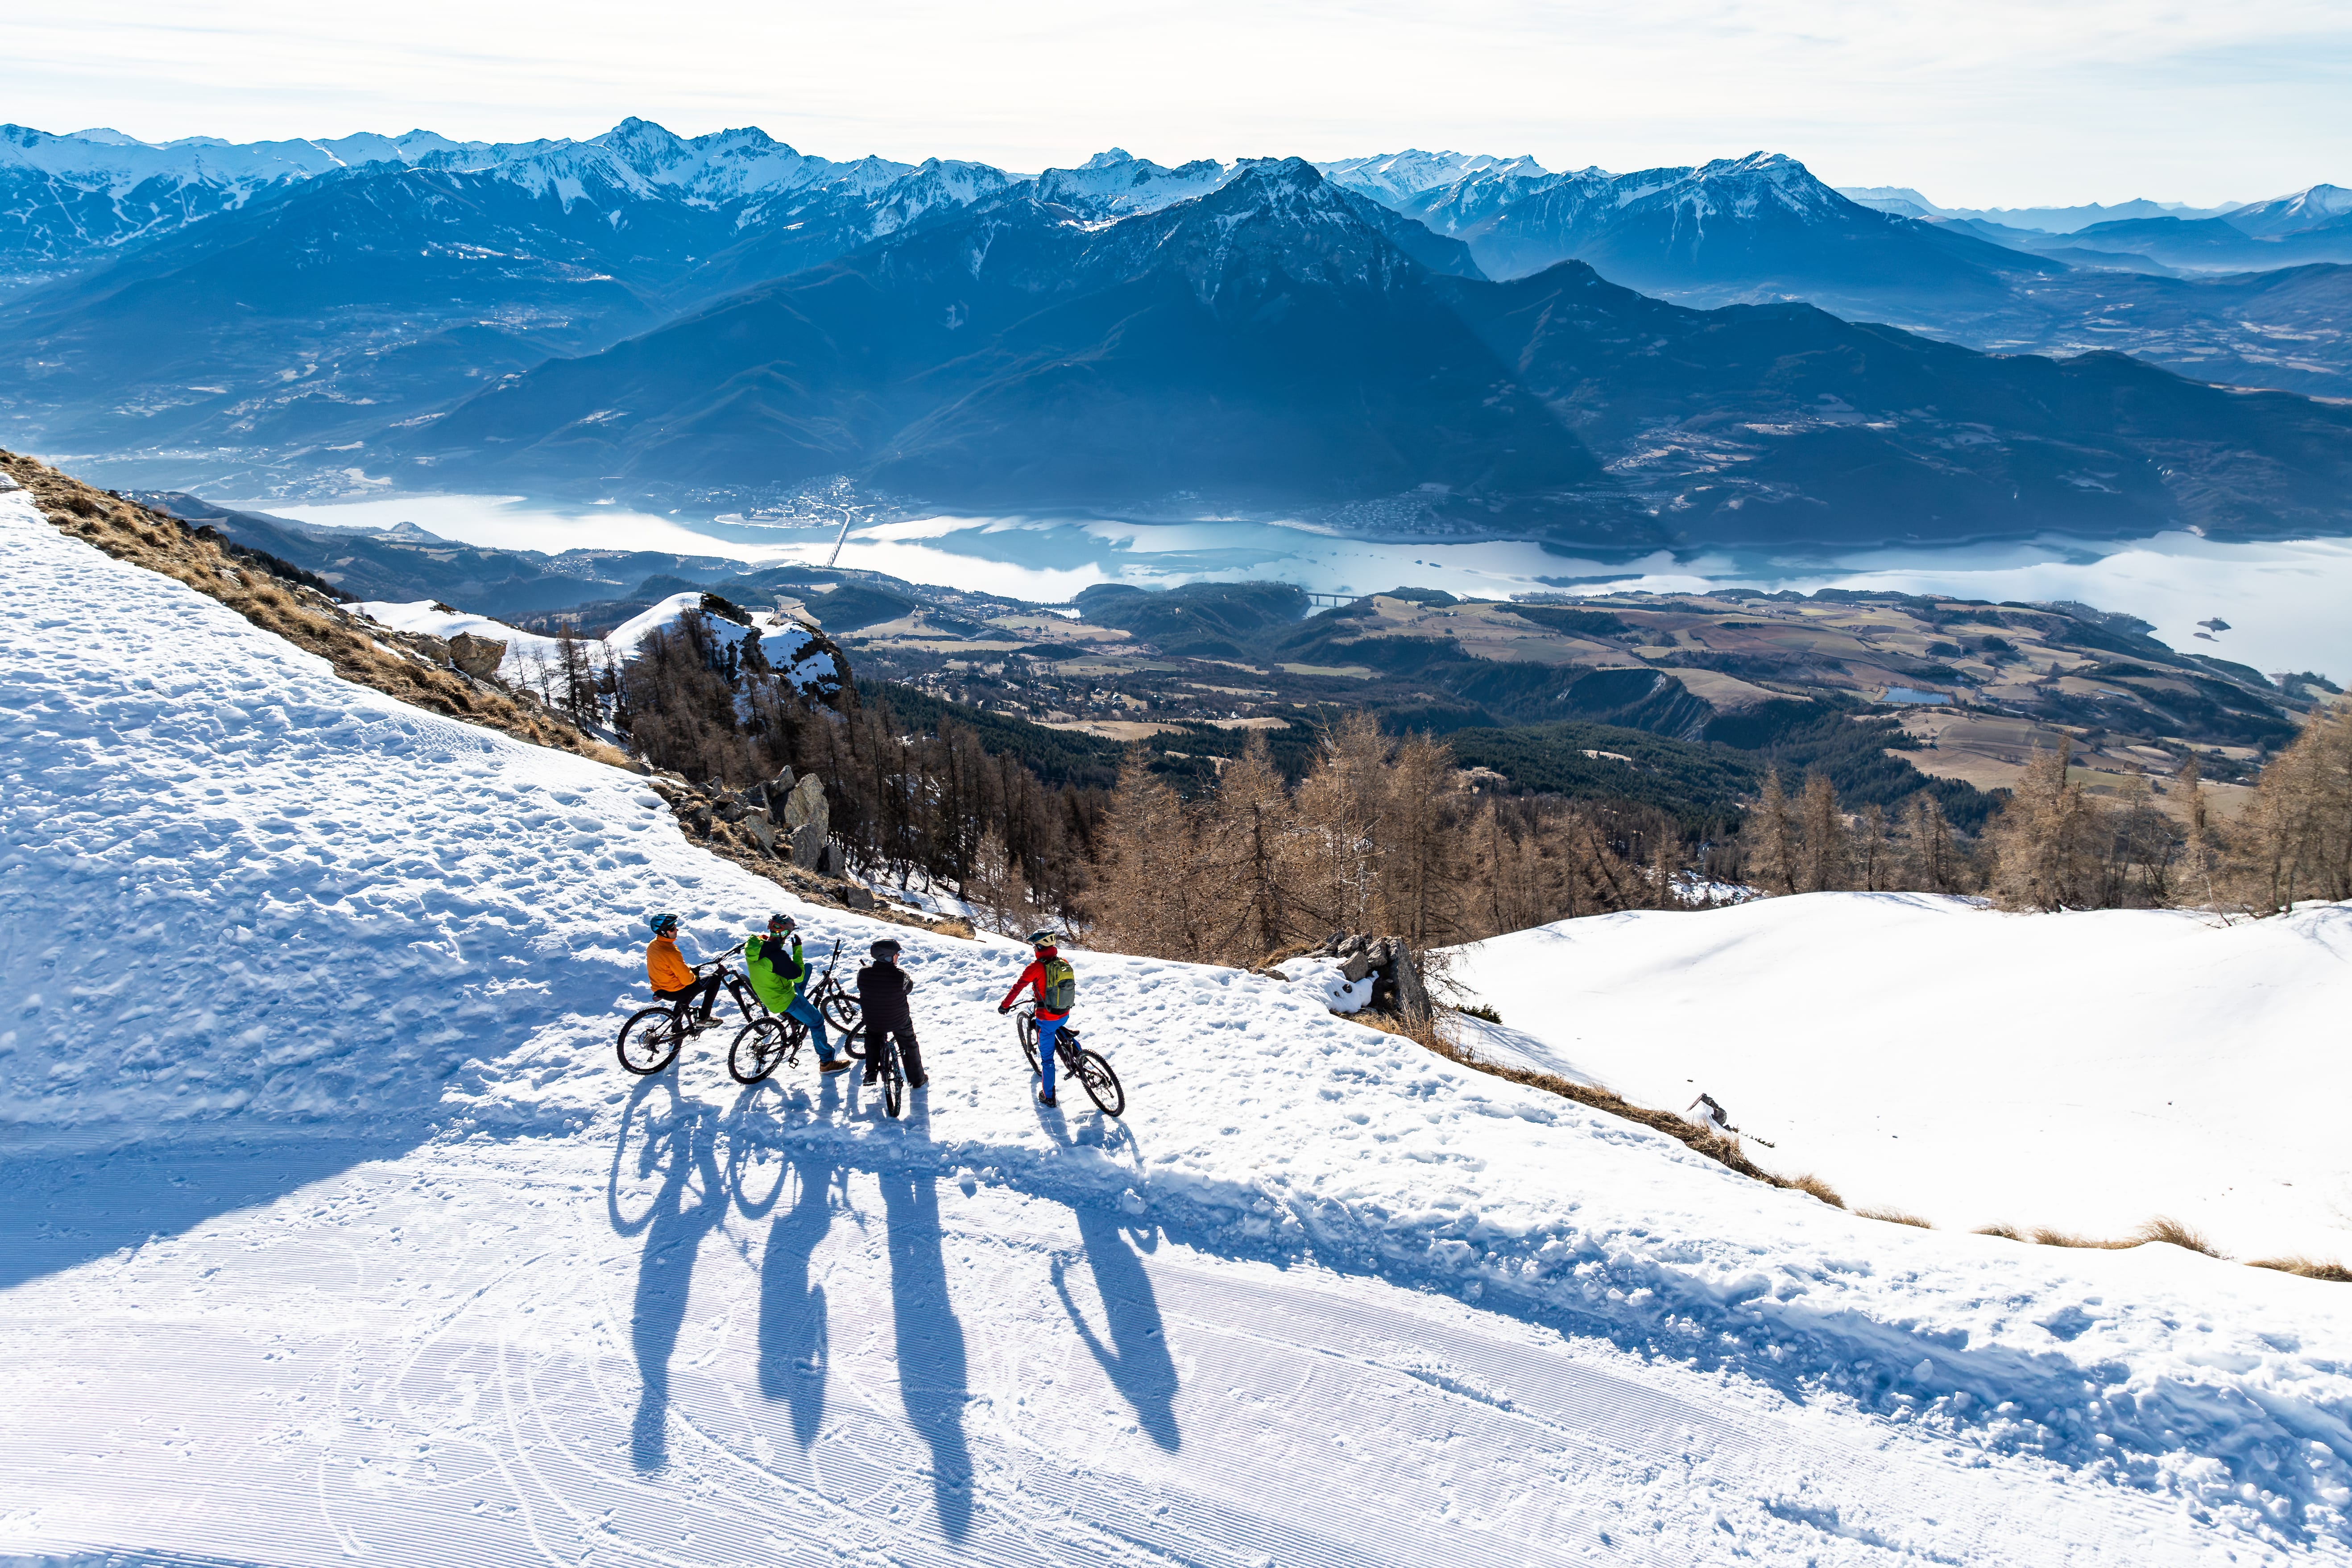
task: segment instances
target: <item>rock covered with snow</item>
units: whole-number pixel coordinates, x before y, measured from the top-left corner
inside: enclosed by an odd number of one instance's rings
[[[809,702],[838,709],[856,704],[856,689],[845,655],[823,629],[775,610],[750,611],[696,589],[670,595],[606,635],[604,645],[615,663],[626,664],[656,633],[675,629],[688,615],[698,616],[704,635],[731,654],[738,669],[767,670]]]
[[[493,674],[513,685],[533,687],[538,671],[560,660],[559,639],[525,632],[485,616],[453,610],[432,600],[410,602],[361,602],[347,608],[394,630],[437,638],[449,646],[454,663],[457,643],[466,642],[466,661],[457,666],[479,678]],[[495,660],[488,656],[492,645],[499,650]]]
[[[1328,958],[1310,956],[1289,960],[1272,967],[1308,994],[1319,996],[1331,1013],[1345,1015],[1360,1012],[1370,1005],[1376,982],[1369,972],[1350,977],[1342,963]]]
[[[1306,954],[1276,966],[1276,972],[1324,994],[1333,1013],[1354,1013],[1369,1006],[1383,1011],[1424,1016],[1430,1010],[1430,998],[1417,962],[1409,943],[1402,937],[1339,932]]]

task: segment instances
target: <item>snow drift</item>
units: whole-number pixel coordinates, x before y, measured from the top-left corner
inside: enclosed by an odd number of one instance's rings
[[[2116,1237],[2158,1214],[2185,1221],[2237,1257],[2310,1255],[2352,1261],[2352,1176],[2342,1108],[2352,1104],[2352,1057],[2342,1048],[2342,1020],[2352,1012],[2352,906],[2307,905],[2281,919],[2231,923],[2189,911],[2146,910],[2011,916],[1935,895],[1833,893],[1759,901],[1696,919],[1643,912],[1568,921],[1494,939],[1458,954],[1460,979],[1499,1008],[1505,1026],[1477,1032],[1489,1055],[1602,1082],[1638,1102],[1679,1110],[1704,1089],[1776,1149],[1751,1151],[1771,1169],[1820,1173],[1853,1203],[1897,1207],[1955,1229],[2002,1224]]]
[[[1131,1110],[1117,1137],[1072,1138],[1034,1108],[994,1003],[1024,957],[1017,946],[887,928],[907,942],[936,1084],[913,1124],[798,1109],[782,1136],[793,1155],[1059,1200],[1161,1226],[1222,1256],[1446,1292],[1689,1376],[1728,1409],[1765,1403],[1847,1422],[1903,1465],[1932,1465],[1957,1489],[2074,1479],[2072,1509],[2131,1507],[2148,1530],[2216,1529],[2248,1545],[2345,1547],[2352,1493],[2352,1292],[2163,1248],[2086,1255],[1873,1223],[1742,1178],[1648,1130],[1471,1070],[1329,1014],[1319,986],[1113,954],[1078,954],[1087,1037],[1127,1079]],[[612,1031],[642,995],[638,916],[656,906],[683,915],[689,949],[715,950],[790,895],[695,848],[634,776],[421,713],[353,685],[207,599],[59,536],[15,495],[0,500],[0,721],[8,775],[0,817],[0,882],[14,915],[0,947],[13,1014],[0,1038],[0,1110],[13,1148],[211,1137],[252,1146],[373,1129],[429,1142],[450,1170],[507,1145],[550,1174],[499,1207],[488,1237],[508,1274],[564,1268],[534,1230],[646,1094],[613,1066]],[[1788,1508],[1848,1561],[1868,1560],[1834,1510]],[[862,945],[878,925],[835,910],[801,910],[814,933]],[[60,1382],[8,1418],[27,1434],[81,1397]],[[1814,1007],[1836,1028],[1846,973],[1823,954]],[[1676,917],[1730,938],[1751,910]],[[24,1442],[20,1489],[60,1485]],[[1493,1409],[1513,1396],[1445,1373]],[[236,1270],[202,1288],[236,1299]]]

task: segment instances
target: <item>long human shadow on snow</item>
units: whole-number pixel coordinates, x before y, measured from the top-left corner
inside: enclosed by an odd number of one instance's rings
[[[703,1101],[681,1099],[667,1075],[642,1081],[625,1107],[607,1198],[614,1227],[622,1236],[645,1235],[632,1317],[632,1343],[641,1383],[640,1401],[632,1426],[631,1461],[639,1471],[656,1471],[667,1466],[670,1366],[688,1307],[692,1272],[700,1244],[723,1216],[729,1195],[716,1160],[717,1112]],[[657,1090],[667,1091],[669,1105],[667,1116],[646,1115],[636,1144],[635,1176],[641,1182],[660,1170],[660,1184],[641,1215],[625,1214],[620,1180],[640,1111]],[[695,1176],[699,1178],[699,1194],[690,1193]]]
[[[969,1532],[972,1505],[972,1468],[963,1418],[970,1396],[965,1338],[950,1299],[935,1173],[901,1168],[878,1172],[887,1229],[894,1326],[901,1394],[909,1422],[930,1450],[935,1505],[942,1531],[951,1541],[961,1541]],[[911,1131],[928,1143],[928,1115],[920,1104],[913,1108]]]
[[[965,1339],[950,1297],[936,1186],[942,1151],[930,1142],[926,1101],[915,1100],[894,1143],[836,1142],[835,1079],[825,1079],[814,1106],[801,1089],[782,1090],[772,1081],[745,1091],[725,1117],[728,1179],[739,1210],[754,1222],[772,1215],[788,1189],[796,1194],[789,1209],[772,1219],[761,1261],[760,1384],[766,1396],[790,1404],[796,1437],[805,1448],[815,1440],[825,1402],[827,1314],[824,1291],[809,1280],[810,1261],[834,1218],[833,1191],[852,1169],[876,1175],[882,1194],[892,1272],[893,1319],[902,1395],[909,1424],[930,1448],[937,1512],[944,1533],[960,1540],[971,1526],[972,1466],[963,1415],[970,1399]],[[1081,1336],[1153,1440],[1171,1451],[1181,1443],[1172,1406],[1179,1383],[1155,1292],[1110,1201],[1032,1192],[1030,1195],[1063,1203],[1074,1212],[1108,1328],[1108,1340],[1097,1331],[1064,1279],[1073,1256],[1055,1259],[1054,1282]],[[1117,1122],[1103,1122],[1080,1141],[1133,1154],[1133,1135]],[[1070,1137],[1055,1118],[1057,1137]]]
[[[822,1427],[829,1367],[829,1313],[824,1289],[808,1278],[813,1256],[831,1228],[834,1189],[844,1174],[842,1165],[815,1150],[803,1150],[784,1156],[763,1196],[755,1192],[765,1182],[751,1168],[761,1143],[740,1136],[731,1139],[727,1180],[740,1212],[752,1221],[768,1217],[788,1187],[795,1195],[789,1210],[771,1223],[761,1261],[758,1331],[758,1384],[764,1397],[787,1403],[796,1440],[804,1450],[813,1446]],[[761,1090],[776,1088],[772,1080],[747,1089],[730,1112],[730,1122],[741,1129]],[[829,1115],[837,1104],[836,1079],[824,1080],[816,1115]]]
[[[1072,1205],[1108,1327],[1110,1344],[1105,1345],[1073,1297],[1066,1281],[1066,1258],[1055,1258],[1052,1281],[1071,1322],[1091,1353],[1136,1413],[1142,1430],[1163,1449],[1173,1451],[1181,1447],[1181,1435],[1173,1408],[1178,1379],[1153,1286],[1108,1205]]]

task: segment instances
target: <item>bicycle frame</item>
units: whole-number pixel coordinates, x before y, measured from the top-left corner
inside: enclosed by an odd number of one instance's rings
[[[729,966],[725,961],[743,950],[740,944],[716,956],[691,966],[698,976],[706,969],[716,967],[722,988],[733,1001],[739,1012],[747,1024],[767,1015],[763,1005],[755,1012],[753,1006],[756,997],[750,992],[746,977],[741,971]],[[681,1016],[692,1006],[692,998],[690,994],[674,1005]]]
[[[836,937],[828,962],[828,965],[824,974],[803,993],[812,1005],[821,1009],[824,1000],[835,992],[846,992],[835,978],[844,940]]]
[[[1055,1033],[1055,1056],[1066,1068],[1075,1074],[1078,1069],[1081,1047],[1078,1032],[1066,1018]],[[1028,1031],[1030,1038],[1034,1041],[1036,1021],[1034,1005],[1024,1005],[1015,1010],[1015,1015]]]

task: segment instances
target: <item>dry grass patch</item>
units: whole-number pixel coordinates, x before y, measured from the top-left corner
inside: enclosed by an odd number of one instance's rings
[[[1444,1012],[1419,1020],[1367,1011],[1344,1016],[1365,1026],[1410,1039],[1440,1056],[1477,1071],[1548,1092],[1661,1132],[1738,1173],[1778,1188],[1801,1191],[1840,1208],[1843,1202],[1827,1184],[1812,1177],[1792,1180],[1766,1172],[1748,1158],[1738,1139],[1702,1128],[1670,1112],[1635,1105],[1612,1091],[1549,1073],[1484,1060],[1452,1038],[1445,1029]]]
[[[1809,1174],[1787,1180],[1784,1184],[1793,1190],[1804,1192],[1828,1205],[1842,1209],[1846,1207],[1845,1202],[1832,1185],[1816,1174]]]
[[[431,645],[362,620],[312,587],[285,583],[256,563],[226,554],[219,536],[197,532],[178,521],[88,486],[30,458],[0,451],[0,465],[26,489],[52,525],[110,555],[176,580],[235,610],[253,624],[328,660],[339,677],[434,712],[623,769],[633,769],[625,753],[520,694],[468,677],[417,649]]]
[[[1889,1207],[1869,1207],[1854,1211],[1862,1217],[1924,1229],[1935,1229],[1934,1226],[1924,1218],[1907,1212]]]
[[[2340,1263],[2315,1259],[2298,1256],[2252,1260],[2251,1266],[2317,1280],[2352,1283],[2352,1269]]]
[[[2202,1234],[2182,1223],[2166,1216],[2156,1216],[2144,1224],[2126,1245],[2167,1244],[2217,1258],[2222,1255]]]

